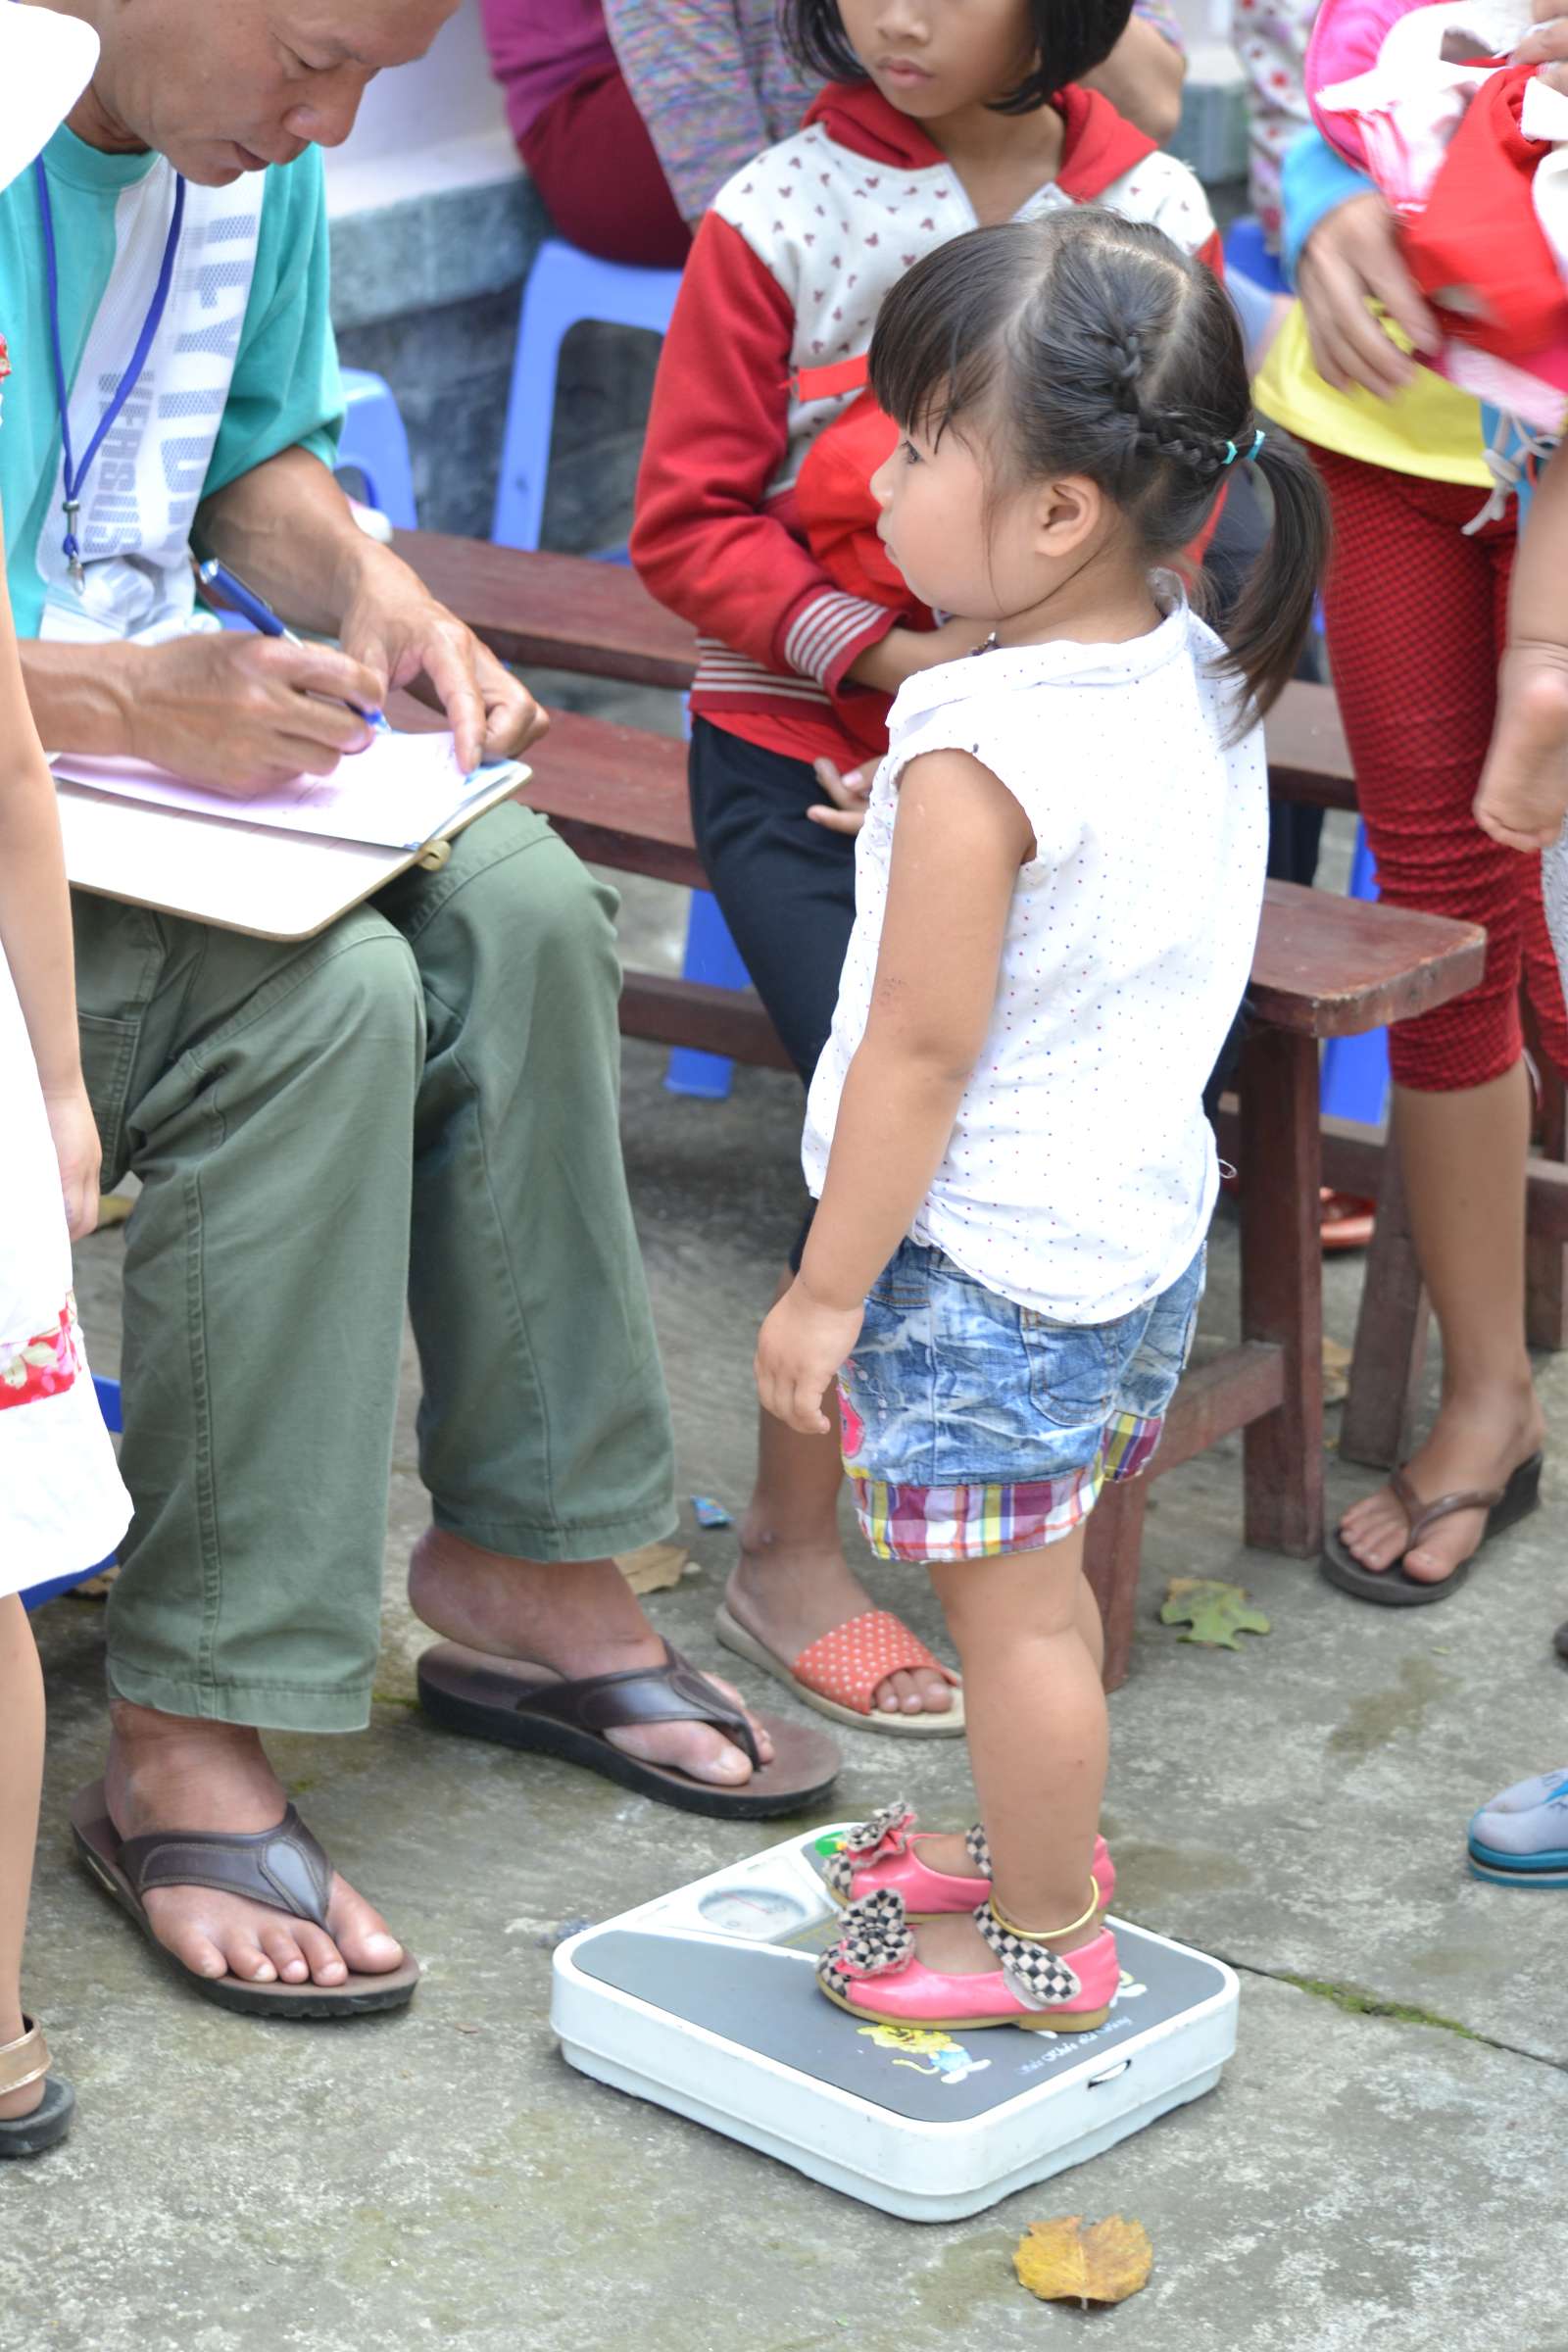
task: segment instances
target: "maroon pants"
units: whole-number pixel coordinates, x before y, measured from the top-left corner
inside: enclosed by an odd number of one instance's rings
[[[1429,1013],[1396,1024],[1389,1033],[1392,1075],[1403,1088],[1434,1093],[1475,1088],[1506,1073],[1522,1052],[1521,990],[1531,1004],[1544,1049],[1559,1070],[1568,1071],[1568,1015],[1542,902],[1539,855],[1504,850],[1479,829],[1471,809],[1491,736],[1516,526],[1512,513],[1466,538],[1462,528],[1484,501],[1483,490],[1423,479],[1314,448],[1333,508],[1334,552],[1323,599],[1333,675],[1381,894],[1390,904],[1484,925],[1490,936],[1485,973],[1477,987]]]
[[[690,249],[690,233],[677,210],[649,134],[618,70],[612,65],[586,75],[551,103],[519,142],[523,160],[562,236],[582,250],[609,261],[651,267],[682,268]]]

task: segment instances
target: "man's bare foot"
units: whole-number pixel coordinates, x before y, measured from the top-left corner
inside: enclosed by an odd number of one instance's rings
[[[1525,1391],[1447,1398],[1425,1444],[1405,1467],[1405,1475],[1416,1494],[1430,1502],[1456,1492],[1501,1489],[1514,1470],[1542,1446],[1545,1426],[1539,1402],[1528,1383]],[[1486,1527],[1485,1511],[1461,1511],[1435,1524],[1417,1548],[1406,1552],[1409,1521],[1393,1489],[1385,1486],[1350,1508],[1340,1524],[1341,1541],[1362,1566],[1379,1573],[1398,1563],[1415,1582],[1444,1582],[1476,1550]]]
[[[280,1822],[288,1800],[254,1730],[220,1723],[172,1717],[118,1699],[112,1705],[112,1740],[104,1781],[110,1819],[122,1839],[158,1831],[191,1830],[251,1834]],[[405,1955],[382,1919],[340,1876],[334,1876],[327,1911],[330,1933],[252,1901],[200,1886],[150,1888],[143,1900],[155,1936],[192,1974],[215,1979],[229,1973],[253,1983],[340,1985],[350,1972],[377,1976],[399,1967]]]
[[[435,1633],[473,1649],[549,1668],[568,1680],[664,1663],[664,1646],[613,1560],[538,1564],[490,1552],[434,1527],[419,1538],[411,1556],[409,1598],[416,1616]],[[752,1778],[752,1763],[740,1746],[709,1724],[676,1721],[665,1725],[612,1729],[605,1737],[627,1753],[714,1785],[737,1787]],[[772,1761],[773,1746],[760,1723],[748,1714],[763,1764]],[[740,1707],[740,1696],[728,1683],[709,1677],[731,1703]]]
[[[876,1605],[848,1566],[836,1540],[813,1544],[786,1544],[758,1524],[754,1513],[742,1523],[740,1555],[726,1590],[726,1604],[742,1628],[787,1664],[825,1634]],[[899,1670],[877,1687],[874,1703],[878,1711],[894,1714],[947,1713],[953,1705],[953,1687],[931,1669]]]

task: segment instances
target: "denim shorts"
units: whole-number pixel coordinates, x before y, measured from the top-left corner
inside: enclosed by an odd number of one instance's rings
[[[861,1334],[839,1377],[844,1454],[863,1534],[879,1558],[941,1563],[1036,1548],[1069,1535],[1092,1509],[1103,1480],[1131,1478],[1146,1468],[1159,1441],[1163,1419],[1189,1354],[1204,1279],[1203,1248],[1176,1283],[1148,1302],[1105,1325],[1069,1326],[991,1293],[967,1276],[939,1249],[906,1240],[867,1298]]]

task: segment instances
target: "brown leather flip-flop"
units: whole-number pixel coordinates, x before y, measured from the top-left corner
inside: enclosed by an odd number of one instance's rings
[[[672,1807],[720,1818],[756,1820],[802,1812],[825,1796],[841,1767],[840,1750],[827,1735],[769,1715],[758,1716],[773,1742],[774,1760],[762,1766],[748,1721],[718,1689],[666,1642],[664,1664],[565,1681],[544,1668],[443,1642],[425,1651],[417,1663],[419,1703],[432,1719],[455,1732],[563,1758]],[[752,1777],[738,1788],[707,1783],[677,1769],[631,1756],[606,1738],[611,1729],[677,1722],[710,1724],[740,1747],[754,1765]]]
[[[1428,1502],[1417,1494],[1402,1471],[1395,1469],[1389,1482],[1409,1522],[1404,1550],[1414,1549],[1431,1528],[1443,1519],[1467,1510],[1485,1510],[1487,1523],[1475,1551],[1445,1579],[1429,1583],[1408,1576],[1399,1561],[1379,1572],[1358,1561],[1336,1530],[1326,1537],[1320,1566],[1328,1582],[1355,1596],[1385,1606],[1425,1606],[1452,1596],[1467,1581],[1473,1563],[1488,1543],[1539,1507],[1543,1455],[1539,1450],[1515,1468],[1504,1488],[1449,1494]]]
[[[189,1969],[155,1936],[142,1899],[147,1891],[169,1886],[202,1886],[237,1895],[326,1930],[325,1912],[333,1875],[331,1862],[291,1804],[273,1828],[254,1835],[170,1831],[122,1840],[110,1818],[101,1780],[80,1791],[70,1808],[71,1829],[79,1857],[102,1886],[139,1927],[157,1952],[188,1985],[220,2005],[244,2013],[300,2021],[342,2019],[407,2006],[420,1976],[417,1962],[407,1952],[399,1967],[382,1975],[350,1973],[339,1984],[255,1983],[230,1974],[209,1979]]]

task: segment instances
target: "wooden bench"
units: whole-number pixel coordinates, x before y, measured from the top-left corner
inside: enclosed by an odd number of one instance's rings
[[[1427,1009],[1473,985],[1482,970],[1485,935],[1473,927],[1271,882],[1250,990],[1253,1017],[1244,1048],[1227,1146],[1246,1175],[1241,1198],[1241,1340],[1183,1381],[1153,1471],[1158,1476],[1239,1431],[1243,1433],[1247,1541],[1304,1557],[1317,1553],[1323,1535],[1320,1191],[1326,1158],[1318,1112],[1318,1043]],[[399,534],[399,551],[501,657],[527,670],[549,667],[662,688],[689,684],[695,652],[691,631],[654,603],[627,569],[556,555],[528,555],[428,534]],[[705,885],[689,826],[682,743],[569,711],[558,715],[534,753],[528,798],[586,860],[692,887]],[[620,1016],[624,1033],[785,1070],[791,1065],[757,997],[635,971],[627,974]],[[1353,787],[1331,695],[1321,688],[1292,687],[1270,720],[1271,785],[1282,796],[1353,807]],[[1091,1523],[1090,1571],[1106,1620],[1108,1686],[1123,1679],[1131,1640],[1147,1479],[1109,1490]],[[1370,1192],[1370,1132],[1348,1130],[1342,1167],[1337,1135],[1329,1135],[1330,1183]]]

